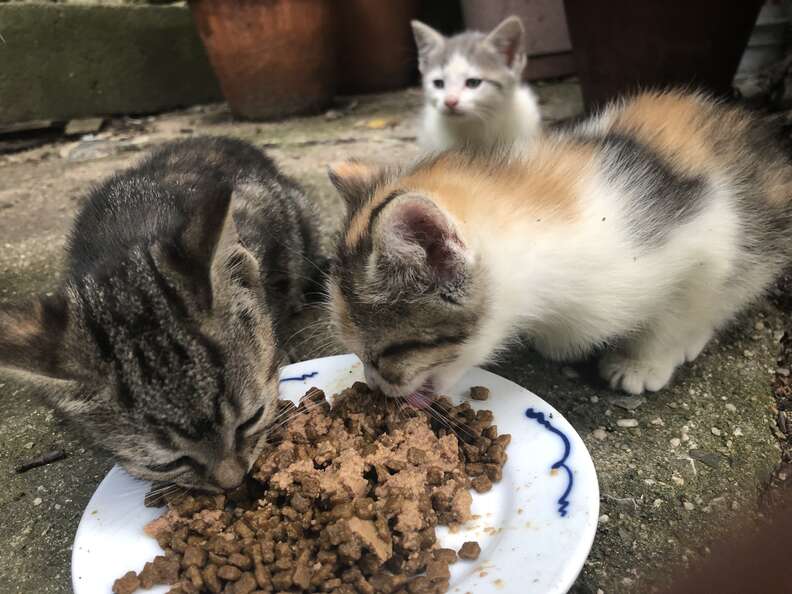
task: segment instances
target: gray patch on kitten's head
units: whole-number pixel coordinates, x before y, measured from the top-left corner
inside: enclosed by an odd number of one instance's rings
[[[387,396],[404,396],[429,384],[443,390],[467,364],[459,365],[467,349],[474,340],[487,305],[482,277],[450,218],[427,197],[415,192],[397,189],[380,198],[373,196],[376,185],[366,191],[358,178],[354,184],[345,184],[334,174],[334,179],[345,193],[356,187],[375,201],[369,203],[367,199],[351,200],[350,222],[370,205],[366,231],[350,246],[347,232],[340,242],[329,285],[333,321],[340,339],[364,361],[367,380],[381,389]]]
[[[419,68],[423,77],[424,92],[427,102],[448,117],[473,116],[483,120],[497,112],[519,84],[526,62],[526,57],[523,40],[524,32],[521,22],[517,17],[509,17],[488,34],[477,32],[466,32],[447,38],[423,23],[414,20],[412,25],[419,53]]]
[[[526,60],[524,44],[524,31],[520,18],[513,16],[506,19],[488,34],[475,31],[464,32],[447,38],[427,25],[418,21],[411,22],[419,54],[419,68],[424,75],[435,69],[443,69],[455,54],[462,56],[472,65],[481,69],[485,72],[495,73],[506,71],[513,75],[519,76],[524,68]]]

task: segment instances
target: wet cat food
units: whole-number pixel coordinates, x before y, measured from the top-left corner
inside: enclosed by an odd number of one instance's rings
[[[182,495],[168,499],[168,511],[145,528],[165,551],[139,573],[129,572],[114,583],[113,593],[124,594],[156,584],[171,584],[170,594],[244,594],[321,592],[333,594],[423,594],[447,592],[449,581],[449,564],[457,562],[457,552],[437,547],[435,529],[439,525],[457,526],[471,518],[471,483],[481,493],[501,476],[508,436],[498,434],[490,411],[474,411],[467,402],[456,407],[443,397],[433,402],[430,414],[373,394],[366,385],[359,382],[336,397],[332,408],[321,391],[312,388],[297,405],[283,403],[282,413],[292,418],[274,434],[253,468],[245,487],[223,495]],[[466,543],[459,552],[459,559],[478,558],[478,543]]]
[[[488,388],[480,386],[474,386],[470,388],[470,395],[471,399],[479,401],[484,401],[488,399],[490,392]]]

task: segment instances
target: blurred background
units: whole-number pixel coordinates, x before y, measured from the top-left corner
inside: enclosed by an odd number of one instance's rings
[[[124,114],[145,114],[225,100],[238,118],[269,119],[329,109],[335,96],[389,91],[417,84],[415,50],[408,22],[416,17],[447,33],[468,29],[488,30],[509,14],[519,14],[526,28],[530,61],[524,76],[535,81],[574,76],[580,83],[586,107],[592,108],[627,90],[651,85],[694,84],[721,94],[731,94],[735,73],[739,92],[753,98],[763,94],[774,101],[786,102],[786,57],[790,26],[790,3],[782,0],[725,2],[714,0],[683,1],[487,0],[382,2],[378,0],[284,0],[258,1],[196,0],[188,3],[157,0],[94,0],[39,2],[3,0],[0,9],[0,134],[64,127],[71,119]]]

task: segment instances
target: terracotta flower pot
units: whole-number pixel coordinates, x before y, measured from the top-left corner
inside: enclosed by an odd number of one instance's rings
[[[732,81],[763,0],[743,0],[732,2],[717,0],[659,0],[647,1],[625,0],[565,0],[567,20],[586,106],[590,109],[597,108],[616,96],[642,88],[660,88],[669,86],[692,85],[721,95],[730,93]]]
[[[409,21],[419,17],[419,0],[343,0],[336,4],[338,15],[338,39],[340,88],[343,93],[360,93],[379,92],[406,87],[414,81],[417,74],[416,51]]]
[[[224,95],[235,115],[250,119],[271,119],[297,114],[316,112],[328,106],[334,96],[336,87],[335,16],[336,3],[331,0],[190,0],[193,17]]]

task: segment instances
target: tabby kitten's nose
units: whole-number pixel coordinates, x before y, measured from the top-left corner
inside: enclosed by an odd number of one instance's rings
[[[226,489],[233,489],[237,487],[243,482],[246,471],[235,457],[223,459],[215,468],[213,474],[214,481],[219,488]]]

